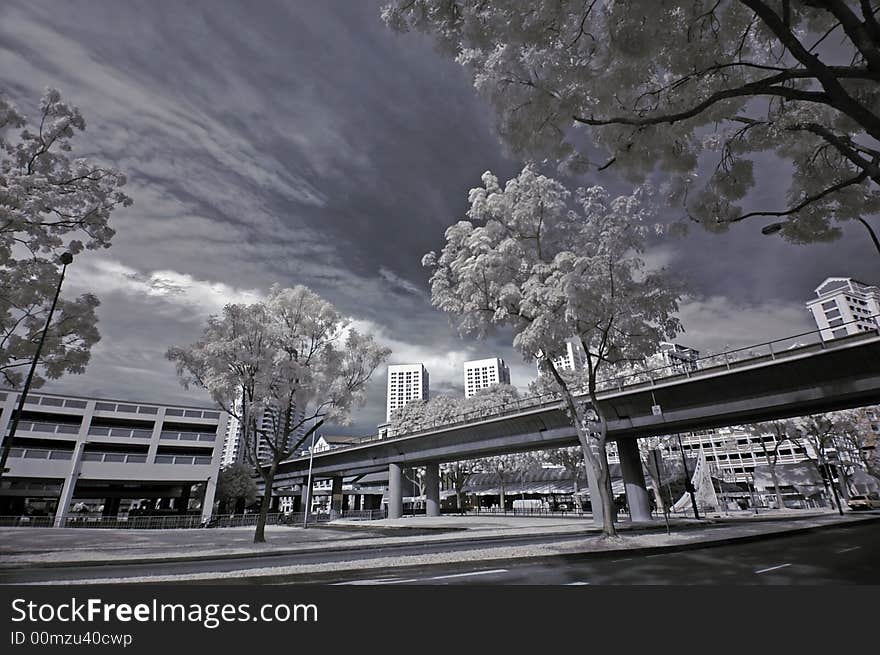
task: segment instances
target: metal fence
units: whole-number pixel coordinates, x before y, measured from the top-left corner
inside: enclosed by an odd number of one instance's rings
[[[259,514],[255,513],[215,515],[204,521],[199,514],[189,514],[158,516],[130,516],[116,517],[71,515],[66,517],[63,527],[74,528],[119,529],[182,529],[244,527],[256,526]],[[343,512],[309,513],[307,524],[327,523],[337,518],[353,520],[375,520],[385,518],[385,510],[351,510]],[[0,516],[0,527],[53,527],[54,516]],[[304,512],[296,513],[271,513],[267,515],[266,525],[280,525],[301,526],[304,521]]]

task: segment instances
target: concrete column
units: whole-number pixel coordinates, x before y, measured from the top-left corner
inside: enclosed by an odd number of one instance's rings
[[[85,446],[84,441],[79,441],[76,445],[74,450],[70,472],[62,484],[62,488],[53,522],[54,527],[64,527],[66,520],[69,506],[72,500],[80,471],[82,458]]]
[[[402,469],[400,464],[390,463],[389,468],[388,501],[388,518],[401,518],[403,507],[402,482]]]
[[[208,521],[212,515],[217,483],[216,479],[217,475],[211,475],[206,481],[204,493],[201,508],[201,521]]]
[[[343,508],[343,493],[342,488],[343,484],[343,480],[341,476],[334,476],[331,480],[331,511],[332,511],[338,514],[342,512]]]
[[[439,463],[428,463],[426,467],[424,480],[426,501],[426,516],[440,516],[441,512],[440,501],[440,490],[439,467]]]
[[[117,497],[109,497],[104,499],[104,507],[102,512],[102,516],[105,517],[117,518],[121,502],[121,499]]]
[[[650,500],[639,454],[638,443],[636,439],[620,439],[617,443],[622,475],[624,480],[631,521],[647,521],[651,520]]]
[[[182,487],[181,494],[175,501],[175,506],[178,513],[182,514],[186,514],[191,494],[191,484],[184,484]]]

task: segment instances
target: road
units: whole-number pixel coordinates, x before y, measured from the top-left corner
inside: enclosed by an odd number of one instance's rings
[[[259,581],[277,584],[392,584],[396,585],[473,584],[502,585],[761,584],[880,584],[880,521],[855,524],[737,544],[646,555],[620,553],[615,555],[575,554],[492,564],[452,563],[381,572],[341,571],[337,575],[326,572],[314,577],[278,577]],[[290,566],[468,550],[479,548],[582,541],[583,535],[498,537],[427,543],[376,546],[360,549],[328,550],[300,553],[169,562],[103,564],[99,566],[28,567],[0,569],[0,584],[35,583],[54,581],[89,582],[95,579],[122,579],[135,577],[246,570],[256,568]],[[246,576],[222,579],[222,583],[248,582]]]
[[[410,570],[403,574],[342,578],[329,582],[337,584],[426,585],[479,584],[486,585],[793,585],[814,584],[880,584],[880,522],[869,522],[864,524],[792,535],[754,542],[675,552],[605,559],[580,555],[514,564],[475,566],[471,565],[427,567],[416,572]]]
[[[470,550],[478,548],[520,546],[547,543],[563,543],[583,541],[583,534],[575,533],[568,537],[559,535],[539,536],[491,536],[454,541],[455,537],[451,535],[449,541],[390,545],[376,545],[359,549],[320,550],[290,554],[266,554],[255,557],[207,558],[202,560],[146,563],[141,562],[93,565],[66,565],[62,567],[29,567],[0,569],[0,584],[36,583],[50,581],[81,581],[86,583],[95,578],[119,578],[244,570],[254,568],[290,566],[390,557]],[[227,578],[226,583],[236,582]]]

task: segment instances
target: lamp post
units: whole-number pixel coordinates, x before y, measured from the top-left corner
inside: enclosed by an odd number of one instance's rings
[[[24,406],[40,356],[58,301],[67,266],[74,260],[70,252],[64,252],[60,257],[62,268],[51,307],[27,376],[22,390],[20,394],[17,410],[13,416],[9,432],[3,442],[2,455],[0,455],[0,476],[7,472],[6,464],[11,447]]]

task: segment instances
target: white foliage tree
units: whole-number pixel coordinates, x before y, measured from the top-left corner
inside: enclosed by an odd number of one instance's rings
[[[460,221],[446,230],[446,244],[439,256],[430,252],[422,262],[434,270],[430,280],[433,304],[453,316],[461,333],[482,336],[495,326],[511,326],[515,333],[513,345],[526,359],[537,359],[545,374],[555,379],[584,451],[588,474],[598,485],[602,510],[593,502],[596,517],[601,513],[604,534],[615,535],[606,456],[607,420],[597,397],[597,381],[606,368],[627,361],[639,361],[656,349],[659,341],[676,335],[681,325],[673,315],[678,306],[679,292],[676,285],[661,272],[646,271],[640,255],[644,250],[649,214],[643,201],[648,191],[640,187],[633,195],[611,198],[601,186],[577,190],[574,196],[557,181],[539,174],[531,164],[503,188],[492,173],[483,174],[483,186],[470,190],[468,220]],[[578,339],[585,351],[588,404],[576,401],[569,385],[553,363],[568,338]]]
[[[272,485],[279,463],[290,457],[327,420],[346,425],[352,407],[362,405],[365,399],[365,386],[373,372],[390,355],[390,350],[377,345],[371,336],[359,334],[333,305],[305,287],[283,288],[274,285],[265,301],[248,305],[226,305],[222,315],[210,317],[201,339],[190,346],[169,348],[167,357],[175,362],[181,383],[186,387],[193,385],[207,390],[218,404],[240,422],[245,453],[262,478],[265,486],[254,542],[265,542],[264,529],[272,494]],[[260,443],[266,444],[271,455],[269,461],[259,461]],[[265,430],[263,420],[268,414],[272,419]]]
[[[84,250],[109,247],[114,231],[109,225],[110,214],[120,206],[131,205],[131,199],[120,191],[126,180],[120,172],[85,158],[72,156],[72,141],[77,132],[85,130],[85,121],[77,108],[64,102],[57,90],[48,89],[41,99],[39,123],[32,126],[8,99],[0,94],[0,378],[7,386],[16,387],[21,384],[35,352],[60,276],[59,256],[66,251],[76,256]],[[99,339],[95,310],[100,301],[92,294],[85,294],[73,300],[61,298],[41,353],[42,374],[35,375],[32,385],[38,388],[47,378],[58,378],[64,373],[82,373],[89,359],[90,349]]]
[[[395,30],[419,29],[435,38],[442,50],[472,71],[474,88],[491,102],[500,135],[518,156],[536,158],[553,157],[568,170],[614,169],[637,181],[659,169],[667,176],[666,197],[705,228],[720,231],[737,222],[758,217],[778,218],[782,236],[795,243],[834,239],[841,234],[841,221],[858,220],[868,229],[879,254],[880,243],[867,218],[880,210],[880,8],[874,1],[704,0],[642,2],[634,0],[512,0],[503,3],[478,0],[393,0],[382,9],[383,18]],[[778,206],[745,211],[741,203],[761,174],[755,170],[766,152],[791,163],[791,184]],[[584,147],[579,128],[586,129],[590,146]],[[778,161],[763,157],[764,165],[778,168]]]

